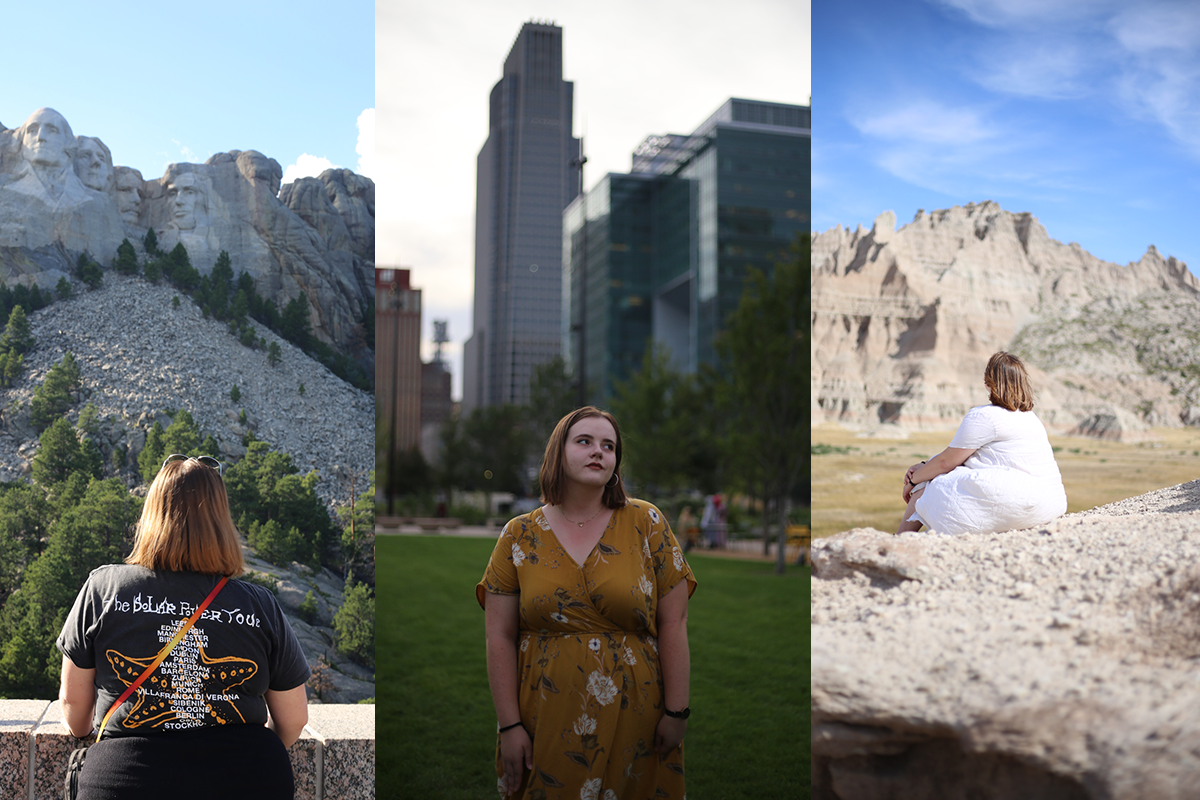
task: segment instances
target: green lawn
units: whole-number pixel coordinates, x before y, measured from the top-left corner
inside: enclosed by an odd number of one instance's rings
[[[494,542],[484,539],[388,536],[377,540],[377,684],[380,709],[376,781],[379,797],[442,800],[479,800],[497,798],[494,769],[495,719],[486,676],[483,615],[474,598],[474,587],[481,576]],[[700,585],[689,606],[689,637],[692,656],[691,709],[686,748],[688,796],[696,800],[803,798],[809,794],[809,571],[794,566],[786,576],[773,575],[773,565],[720,559],[698,554],[690,559]]]

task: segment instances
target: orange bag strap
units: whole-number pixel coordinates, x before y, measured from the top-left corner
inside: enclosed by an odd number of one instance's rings
[[[212,591],[169,641],[165,644],[149,667],[131,684],[127,688],[112,705],[104,716],[96,738],[98,743],[109,719],[116,709],[134,692],[165,659],[173,649],[185,636],[204,611],[215,598],[228,580],[228,576],[223,576]]]

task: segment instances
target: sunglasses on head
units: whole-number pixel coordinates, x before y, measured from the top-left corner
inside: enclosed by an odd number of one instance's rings
[[[160,470],[165,467],[168,463],[175,461],[181,461],[194,460],[218,471],[218,474],[223,477],[224,464],[215,458],[208,456],[191,457],[184,454],[170,454],[164,461]]]

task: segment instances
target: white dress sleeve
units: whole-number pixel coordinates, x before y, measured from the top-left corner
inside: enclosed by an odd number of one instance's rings
[[[948,447],[955,448],[976,450],[995,441],[998,437],[994,419],[989,411],[992,406],[979,406],[971,409],[966,415],[957,430]]]

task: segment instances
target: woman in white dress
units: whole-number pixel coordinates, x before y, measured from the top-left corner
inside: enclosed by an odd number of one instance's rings
[[[1045,524],[1065,513],[1068,504],[1061,478],[1045,428],[1033,411],[1033,395],[1024,365],[1016,356],[1000,351],[992,356],[985,369],[984,382],[990,394],[991,404],[970,409],[947,449],[927,461],[915,464],[906,471],[903,498],[908,504],[897,532],[918,531],[924,525],[934,531],[948,534],[1000,532]]]

